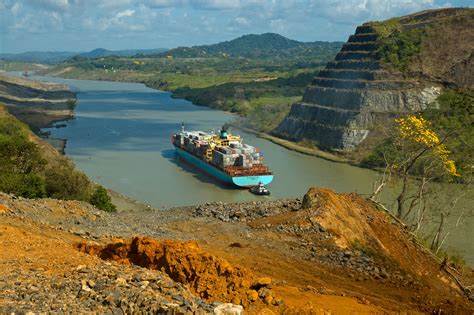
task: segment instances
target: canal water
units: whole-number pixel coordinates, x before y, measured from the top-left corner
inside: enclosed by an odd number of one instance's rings
[[[79,168],[95,181],[125,195],[160,208],[196,204],[214,201],[234,202],[291,197],[302,197],[310,186],[324,186],[339,192],[356,192],[369,195],[373,182],[379,177],[376,172],[340,163],[335,163],[289,150],[254,135],[235,129],[231,133],[240,134],[246,143],[259,147],[264,156],[265,162],[274,173],[274,180],[268,187],[273,195],[266,197],[260,197],[250,194],[247,190],[231,188],[222,185],[177,157],[170,141],[171,132],[179,131],[182,121],[188,130],[216,131],[225,123],[235,119],[235,115],[192,104],[185,100],[173,99],[170,93],[148,88],[141,84],[35,77],[39,79],[68,84],[77,93],[76,119],[67,122],[65,128],[51,128],[51,137],[67,139],[66,154],[71,157]],[[446,243],[462,253],[470,263],[474,264],[474,248],[471,240],[473,235],[472,222],[454,231]]]

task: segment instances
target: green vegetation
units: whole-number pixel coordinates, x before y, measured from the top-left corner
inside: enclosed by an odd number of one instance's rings
[[[176,89],[174,95],[180,98],[184,98],[191,101],[196,104],[208,106],[237,113],[242,116],[248,118],[247,126],[259,131],[269,132],[277,126],[283,119],[290,109],[291,104],[300,100],[307,85],[309,84],[316,74],[315,72],[310,72],[282,78],[270,77],[268,81],[256,82],[233,82],[202,88],[195,88],[185,87]]]
[[[111,199],[107,192],[107,191],[104,187],[100,186],[98,186],[95,191],[90,198],[90,203],[95,206],[99,209],[109,212],[113,212],[117,210],[114,204],[112,204]]]
[[[191,47],[181,47],[173,49],[157,55],[158,57],[191,58],[228,57],[240,57],[252,59],[287,59],[291,58],[296,59],[303,57],[311,56],[316,59],[330,57],[332,52],[337,52],[342,43],[336,42],[299,42],[274,33],[265,33],[267,34],[256,35],[252,34],[242,36],[233,40],[211,45],[207,45]]]
[[[400,30],[401,26],[399,17],[395,17],[397,18],[392,18],[385,21],[381,21],[371,22],[366,25],[368,25],[372,26],[381,39],[383,39],[387,38],[391,35],[396,31]]]
[[[184,98],[198,104],[233,112],[247,118],[249,127],[256,130],[268,132],[279,124],[293,103],[301,99],[305,88],[312,80],[316,74],[328,61],[332,60],[341,47],[342,43],[317,42],[305,43],[292,40],[276,34],[265,34],[243,36],[234,40],[212,45],[176,48],[163,53],[153,55],[129,57],[112,56],[90,59],[77,56],[63,63],[56,68],[48,71],[66,77],[118,81],[141,82],[152,88],[173,92],[175,97]]]
[[[471,9],[460,9],[448,9],[445,11],[441,10],[437,13],[417,16],[398,17],[379,22],[372,22],[365,24],[373,27],[378,36],[378,47],[377,52],[382,62],[389,65],[403,72],[407,72],[409,65],[415,61],[417,56],[429,55],[429,51],[425,51],[427,45],[431,40],[440,34],[444,34],[444,36],[456,36],[456,31],[460,28],[471,29],[474,16],[474,11]],[[447,51],[451,47],[446,47]]]
[[[384,202],[392,208],[395,216],[406,224],[408,229],[417,234],[430,234],[430,248],[435,254],[439,254],[446,239],[452,231],[461,225],[463,216],[469,217],[472,213],[468,206],[471,202],[472,197],[469,193],[469,185],[472,180],[473,167],[474,123],[474,92],[470,90],[447,90],[438,97],[435,103],[421,114],[412,114],[395,120],[395,125],[388,139],[376,148],[373,154],[363,164],[367,166],[384,168],[379,181],[375,183],[371,200],[378,201],[382,191],[387,187],[392,187],[389,196],[385,195]],[[459,183],[453,186],[453,180]]]
[[[33,174],[21,174],[6,172],[2,172],[0,175],[0,191],[13,194],[27,198],[41,198],[46,196],[45,184],[44,179],[37,175]]]
[[[439,96],[436,103],[431,105],[425,112],[425,116],[431,121],[435,129],[440,133],[445,144],[450,151],[462,178],[466,180],[472,176],[474,171],[474,90],[448,90]]]
[[[407,70],[408,66],[414,57],[418,55],[421,51],[423,41],[427,39],[430,35],[431,30],[430,26],[408,29],[403,28],[399,18],[393,18],[382,22],[372,22],[368,24],[373,27],[378,35],[379,47],[377,51],[378,55],[382,62],[392,65],[395,68],[403,72]]]
[[[432,30],[429,26],[421,28],[416,28],[408,30],[396,30],[386,37],[382,39],[382,43],[378,50],[379,57],[383,62],[391,64],[395,68],[401,71],[406,71],[413,58],[421,52],[423,43],[430,35]]]
[[[0,59],[0,70],[9,71],[20,71],[22,72],[26,70],[30,71],[35,70],[41,70],[45,68],[45,66],[29,62],[19,61],[8,60],[4,60]]]
[[[73,163],[59,155],[51,156],[41,151],[38,145],[32,139],[33,135],[27,126],[8,114],[5,108],[0,105],[0,191],[28,198],[38,198],[49,197],[68,200],[70,199],[94,202],[99,202],[100,208],[107,211],[111,211],[115,208],[110,203],[110,198],[105,190],[105,198],[102,191],[98,189],[92,194],[93,185],[84,174],[75,170]]]
[[[46,183],[43,177],[38,176],[46,162],[41,156],[37,146],[28,140],[27,127],[12,117],[2,113],[4,109],[0,107],[0,190],[9,193],[17,194],[17,195],[30,198],[38,198],[46,196]]]
[[[442,142],[450,152],[450,156],[454,161],[459,174],[461,175],[458,181],[467,181],[472,177],[474,161],[474,94],[474,90],[447,90],[437,98],[436,102],[430,105],[422,114],[430,122],[435,133],[438,134]],[[402,159],[401,152],[397,149],[395,136],[387,138],[382,144],[378,145],[370,156],[361,162],[362,166],[373,168],[385,168],[387,165],[387,161],[396,161]],[[417,165],[412,168],[411,173],[416,176],[420,174],[426,163],[431,163],[429,159],[425,160],[419,160]],[[438,180],[444,179],[441,175]]]
[[[69,99],[67,102],[68,109],[72,111],[74,110],[76,106],[76,101],[77,103],[76,99]]]
[[[134,63],[135,59],[111,57],[94,60],[73,60],[61,66],[61,68],[73,68],[70,72],[60,75],[68,77],[120,81],[142,82],[150,87],[173,92],[175,97],[189,100],[196,104],[233,112],[247,118],[248,122],[247,126],[255,130],[267,132],[277,126],[289,110],[292,103],[300,100],[306,88],[326,62],[308,62],[289,60],[276,62],[275,60],[252,60],[240,58],[206,58],[140,59],[141,64]]]
[[[75,170],[74,165],[68,160],[64,158],[54,162],[54,165],[49,166],[43,175],[47,183],[46,188],[47,195],[52,198],[70,200],[79,200],[88,201],[90,193],[92,188],[92,184],[84,174]]]

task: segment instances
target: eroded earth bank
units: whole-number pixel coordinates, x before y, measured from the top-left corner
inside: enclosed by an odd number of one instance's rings
[[[249,314],[298,313],[326,314],[331,313],[471,313],[474,309],[472,293],[459,287],[474,284],[472,272],[439,262],[398,222],[374,205],[354,194],[338,194],[323,188],[313,188],[301,199],[235,204],[213,203],[167,210],[148,209],[107,213],[98,210],[86,203],[51,199],[29,200],[0,193],[0,313],[52,312],[57,313],[95,312],[116,314],[142,312],[171,313],[221,313],[226,309],[236,315],[242,309]]]

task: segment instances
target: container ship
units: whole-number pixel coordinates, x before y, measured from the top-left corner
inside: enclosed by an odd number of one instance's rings
[[[253,187],[261,184],[266,185],[270,183],[273,179],[273,174],[268,167],[263,164],[263,156],[258,148],[243,143],[241,137],[232,135],[227,132],[227,128],[223,127],[218,134],[199,131],[185,131],[183,124],[180,133],[172,134],[171,140],[176,149],[178,155],[206,173],[225,183],[241,187]]]

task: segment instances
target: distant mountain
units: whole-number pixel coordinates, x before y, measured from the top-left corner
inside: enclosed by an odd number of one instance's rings
[[[91,59],[109,56],[113,55],[116,56],[125,56],[146,55],[162,53],[168,50],[164,48],[150,49],[138,49],[120,50],[114,51],[101,48],[97,48],[89,52],[78,54],[75,56]]]
[[[80,53],[78,52],[74,52],[66,51],[56,52],[48,51],[44,52],[38,51],[30,51],[32,52],[27,52],[15,54],[7,53],[0,54],[0,59],[15,61],[33,62],[40,63],[56,63],[61,62]]]
[[[44,52],[36,51],[14,54],[8,53],[0,54],[0,59],[15,61],[42,63],[52,64],[59,63],[76,56],[91,59],[113,55],[118,56],[126,56],[145,55],[161,53],[168,50],[164,48],[150,49],[138,49],[120,50],[114,51],[101,48],[97,48],[89,52],[71,52],[67,51],[59,52]]]
[[[233,40],[211,45],[207,45],[188,47],[179,47],[157,55],[162,57],[171,56],[177,58],[220,57],[224,56],[233,57],[258,58],[266,58],[270,57],[281,58],[293,57],[301,55],[317,55],[320,57],[322,53],[328,53],[334,55],[342,47],[343,42],[323,42],[319,41],[313,42],[299,42],[274,33],[266,33],[259,35],[252,34],[242,36]]]

